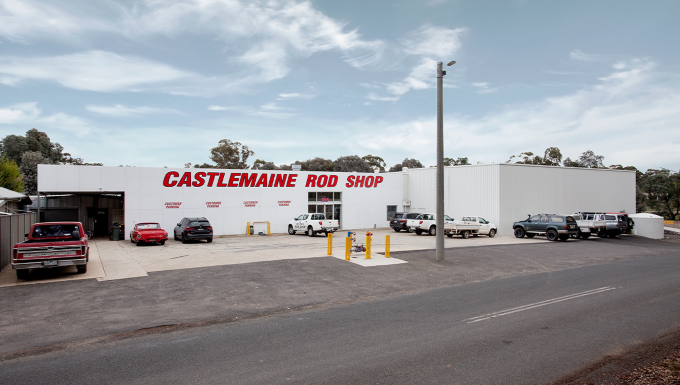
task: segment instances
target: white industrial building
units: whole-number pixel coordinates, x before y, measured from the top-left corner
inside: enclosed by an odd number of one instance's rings
[[[206,217],[211,223],[216,235],[245,234],[247,222],[270,221],[272,233],[285,233],[289,222],[299,214],[312,211],[325,213],[329,218],[339,219],[343,229],[389,227],[388,217],[393,211],[435,212],[435,168],[413,169],[395,173],[362,173],[244,170],[38,165],[38,189],[40,194],[70,196],[73,208],[59,212],[73,217],[59,219],[82,221],[87,229],[94,229],[97,224],[101,235],[101,220],[108,227],[115,221],[124,223],[128,229],[138,222],[159,222],[169,232],[182,217]],[[523,219],[530,213],[572,213],[579,211],[635,212],[635,173],[631,171],[506,164],[483,164],[445,167],[445,213],[456,220],[465,215],[478,215],[498,225],[498,235],[510,235],[512,222]],[[122,203],[117,219],[110,207],[99,207],[100,202],[117,199]],[[47,210],[57,209],[59,204],[48,204]],[[45,210],[45,198],[38,200]]]

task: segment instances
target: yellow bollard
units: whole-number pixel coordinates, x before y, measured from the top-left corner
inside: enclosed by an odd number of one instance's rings
[[[246,235],[250,235],[250,222],[247,222],[247,228]]]
[[[332,247],[333,233],[328,233],[327,237],[328,239],[327,251],[327,255],[330,256],[332,255]]]
[[[385,257],[388,258],[390,258],[390,235],[386,235],[385,253]]]
[[[371,236],[366,236],[366,259],[371,259]]]
[[[270,235],[270,224],[268,221],[267,226],[267,235]]]
[[[345,248],[345,260],[350,260],[351,248],[351,239],[350,237],[346,237]]]

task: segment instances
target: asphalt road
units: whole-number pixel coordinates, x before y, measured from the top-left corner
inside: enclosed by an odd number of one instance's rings
[[[276,384],[281,383],[312,384],[374,383],[405,384],[421,383],[474,384],[547,384],[586,366],[608,354],[617,354],[680,327],[680,253],[673,252],[568,269],[445,287],[334,306],[218,325],[150,335],[0,362],[2,380],[12,384],[111,383],[139,384],[186,383]]]

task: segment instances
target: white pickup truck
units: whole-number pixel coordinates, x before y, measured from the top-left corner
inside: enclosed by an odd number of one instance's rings
[[[339,228],[339,224],[338,220],[329,220],[325,219],[325,215],[320,213],[306,213],[300,215],[289,223],[288,228],[288,234],[293,235],[298,231],[305,232],[308,236],[312,237],[317,234],[322,233],[326,234],[336,232]]]
[[[413,219],[408,220],[407,224],[408,228],[413,230],[417,235],[421,235],[423,232],[427,232],[430,235],[436,235],[436,215],[431,213],[424,213]],[[453,223],[453,219],[451,219],[448,215],[444,215],[444,224],[446,229],[447,224]]]
[[[459,235],[467,239],[471,235],[475,236],[482,235],[487,235],[490,237],[494,237],[497,231],[496,225],[489,222],[483,218],[478,216],[463,216],[460,221],[453,221],[450,223],[446,223],[444,228],[445,234],[449,237],[453,237],[453,235]]]
[[[598,234],[599,232],[606,231],[607,225],[605,218],[605,214],[585,213],[578,213],[571,215],[577,223],[579,230],[577,238],[587,239],[594,234]]]

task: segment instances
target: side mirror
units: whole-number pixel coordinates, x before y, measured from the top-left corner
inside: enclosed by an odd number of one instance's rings
[[[23,236],[26,238],[28,238],[29,234],[27,233]]]
[[[72,233],[72,239],[75,240],[80,240],[80,231],[78,230],[74,230]]]
[[[180,227],[181,227],[180,223],[177,223],[177,226]]]

